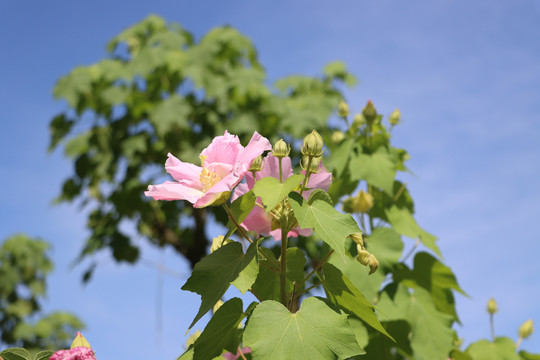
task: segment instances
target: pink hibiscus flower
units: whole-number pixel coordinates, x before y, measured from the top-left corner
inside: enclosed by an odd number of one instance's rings
[[[244,347],[246,348],[239,349],[236,354],[234,354],[230,352],[223,354],[223,357],[228,360],[235,360],[239,358],[240,358],[240,349],[242,352],[242,354],[246,354],[251,353],[251,349],[248,347]]]
[[[93,350],[91,348],[80,346],[67,350],[60,350],[54,353],[48,360],[96,360]]]
[[[211,144],[203,150],[200,156],[202,167],[181,161],[169,153],[165,166],[166,171],[177,181],[170,181],[157,185],[150,185],[145,193],[146,196],[151,196],[156,200],[186,200],[192,203],[197,208],[221,204],[226,201],[232,190],[241,180],[248,171],[252,161],[266,150],[271,150],[271,143],[255,131],[248,145],[244,148],[236,135],[231,135],[226,130],[224,135],[214,138]]]
[[[249,231],[253,231],[265,236],[273,236],[276,241],[281,240],[281,229],[272,229],[272,216],[259,206],[255,206],[250,213],[240,225]],[[328,191],[330,185],[332,180],[332,174],[326,171],[326,169],[320,164],[318,169],[318,173],[312,173],[306,186],[311,189],[321,189]],[[264,166],[262,170],[256,173],[256,179],[259,180],[267,176],[271,176],[279,180],[279,160],[270,153],[264,160]],[[246,182],[237,186],[233,194],[233,201],[253,188],[254,184],[253,174],[249,173],[246,176]],[[283,157],[282,162],[283,181],[293,174],[290,157]],[[302,229],[298,227],[294,227],[288,234],[289,237],[295,237],[299,235],[308,236],[312,234],[312,229]],[[303,191],[303,196],[306,200],[313,190]],[[258,203],[262,204],[258,198]]]

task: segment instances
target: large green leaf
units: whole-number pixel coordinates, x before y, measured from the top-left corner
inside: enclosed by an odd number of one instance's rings
[[[386,269],[390,269],[398,262],[401,257],[403,248],[403,243],[398,233],[396,233],[392,228],[384,227],[375,229],[367,238],[366,243],[367,249],[374,254],[379,262],[381,267]]]
[[[419,238],[425,246],[433,251],[440,256],[443,256],[435,242],[437,238],[431,234],[422,229],[417,223],[409,211],[408,209],[402,208],[401,209],[396,206],[392,206],[391,208],[386,210],[387,217],[390,223],[398,233],[414,239]]]
[[[354,142],[354,138],[347,138],[340,144],[336,148],[331,154],[330,159],[329,157],[328,162],[332,168],[336,172],[333,174],[337,177],[341,176],[349,161]]]
[[[445,359],[452,348],[453,338],[453,333],[450,326],[452,317],[442,313],[436,309],[429,292],[421,288],[416,289],[413,294],[409,294],[408,290],[402,285],[399,285],[392,300],[386,291],[382,293],[379,303],[377,305],[389,320],[406,320],[411,326],[411,332],[410,343],[415,355],[415,359],[422,360]]]
[[[505,337],[499,337],[493,342],[486,340],[481,340],[474,343],[469,346],[466,351],[472,358],[474,360],[521,360],[516,351],[515,343],[512,339]]]
[[[329,300],[347,313],[355,316],[364,321],[378,331],[393,339],[384,328],[375,314],[373,305],[366,298],[358,288],[337,268],[331,264],[326,263],[324,267],[324,278],[325,280],[323,285]]]
[[[254,191],[250,191],[234,200],[232,204],[230,209],[233,216],[237,223],[241,224],[249,214],[255,205],[256,197],[253,192]],[[224,237],[224,240],[228,239],[236,230],[236,226],[230,218],[227,223],[228,231]]]
[[[520,357],[524,360],[540,360],[540,354],[536,354],[528,353],[527,351],[521,350],[519,353]]]
[[[31,360],[31,356],[29,352],[26,349],[22,348],[9,348],[0,352],[0,357],[4,359],[5,360]]]
[[[294,211],[295,216],[301,228],[313,228],[319,237],[333,249],[342,259],[346,259],[345,239],[351,234],[361,232],[351,215],[345,215],[336,210],[335,208],[319,197],[315,197],[306,202],[299,194],[293,193],[289,195],[289,202]]]
[[[48,350],[44,350],[46,351],[41,351],[35,356],[34,360],[47,360],[53,355],[54,351]]]
[[[354,180],[366,180],[368,183],[380,188],[392,196],[394,178],[396,174],[396,165],[393,161],[392,157],[385,148],[381,147],[378,151],[370,155],[362,153],[352,157],[349,163],[349,167],[351,174],[351,178]]]
[[[254,358],[278,360],[318,360],[345,359],[365,353],[358,345],[354,334],[348,323],[346,315],[337,313],[333,310],[321,299],[314,297],[309,297],[302,303],[299,311],[293,314],[281,304],[275,301],[264,301],[254,310],[246,326],[243,337],[243,344],[250,347]]]
[[[262,247],[259,249],[263,252],[265,259],[260,256],[259,263],[259,275],[252,288],[254,293],[262,300],[274,300],[278,301],[280,298],[280,282],[279,273],[270,269],[275,267],[276,261],[273,253],[267,248]],[[298,283],[304,278],[305,256],[303,252],[299,248],[293,247],[287,249],[287,255],[286,259],[287,265],[287,291],[289,294],[292,290],[294,280]],[[297,287],[297,291],[303,290],[303,286]]]
[[[265,206],[267,212],[273,210],[290,192],[301,184],[304,176],[299,173],[288,178],[282,183],[274,177],[265,177],[256,182],[253,188],[253,192],[259,197],[260,197],[262,202]]]
[[[246,279],[242,281],[243,290],[251,280],[250,287],[255,281],[257,275],[253,270],[251,264],[257,253],[257,243],[252,243],[244,255],[241,243],[234,242],[225,245],[207,256],[195,265],[191,276],[181,288],[201,295],[202,302],[199,310],[193,321],[189,327],[191,329],[195,323],[213,307],[218,300],[224,295],[230,284],[238,278],[240,273],[249,266],[250,270],[246,275]]]
[[[204,360],[211,359],[221,354],[224,349],[236,353],[238,347],[240,343],[240,337],[241,333],[238,328],[238,326],[245,315],[243,311],[243,307],[242,300],[238,298],[233,298],[223,304],[212,317],[202,333],[197,339],[194,344],[194,360]]]

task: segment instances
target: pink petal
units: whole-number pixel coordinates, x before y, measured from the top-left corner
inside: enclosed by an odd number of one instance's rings
[[[223,357],[227,360],[235,360],[239,358],[240,356],[240,352],[241,350],[242,354],[246,354],[251,353],[251,349],[248,347],[244,347],[246,348],[239,349],[236,354],[236,355],[230,352],[223,354]]]
[[[224,192],[231,192],[234,186],[235,186],[240,182],[241,178],[238,178],[235,173],[230,173],[213,186],[205,193],[202,196],[194,205],[195,208],[204,207],[210,205],[222,196]]]
[[[181,161],[171,154],[169,152],[168,158],[165,164],[165,168],[168,173],[176,180],[188,185],[196,184],[200,184],[200,174],[203,168],[190,163],[186,163]]]
[[[271,150],[272,147],[268,139],[264,137],[255,131],[247,146],[239,152],[236,158],[235,167],[235,171],[237,171],[241,177],[248,171],[249,167],[254,159],[258,156],[262,154],[266,150]]]
[[[231,202],[235,201],[237,198],[243,195],[249,191],[250,189],[247,183],[240,183],[235,189],[233,193],[233,195],[231,199]]]
[[[266,236],[270,233],[271,229],[271,215],[265,212],[266,211],[258,206],[255,206],[249,214],[244,220],[241,225],[247,230],[256,232],[259,234]]]
[[[274,156],[270,153],[265,159],[264,166],[262,170],[256,174],[258,180],[264,177],[271,176],[279,180],[280,179],[279,172],[279,159]],[[287,179],[288,177],[292,176],[293,172],[291,163],[291,159],[288,157],[284,157],[282,160],[282,164],[283,180]]]
[[[82,347],[76,347],[72,349],[68,350],[60,350],[54,353],[48,360],[96,360],[93,350],[90,348],[80,346]]]
[[[201,155],[207,156],[206,161],[208,165],[215,162],[220,163],[228,164],[234,166],[238,155],[243,149],[239,139],[236,135],[232,135],[225,131],[225,134],[222,136],[215,137],[210,145],[202,151]]]
[[[307,187],[313,189],[320,189],[328,191],[330,185],[332,181],[332,174],[326,170],[322,164],[320,164],[318,169],[318,173],[312,173],[308,182]],[[312,191],[313,190],[308,190],[303,193],[304,198],[308,198]],[[302,171],[302,174],[305,174],[305,171]]]
[[[198,189],[176,182],[166,181],[165,183],[157,185],[149,185],[148,189],[145,193],[146,196],[150,196],[157,200],[187,200],[193,204],[203,196],[202,186]]]

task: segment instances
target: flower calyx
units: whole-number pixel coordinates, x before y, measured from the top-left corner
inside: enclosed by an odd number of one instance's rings
[[[341,100],[338,106],[338,116],[344,118],[346,118],[349,114],[349,108],[347,103],[343,100]]]
[[[321,157],[324,151],[323,147],[324,142],[320,134],[315,130],[314,130],[305,137],[301,149],[302,154],[309,157]]]
[[[498,307],[497,303],[494,298],[490,298],[489,302],[488,300],[487,309],[488,313],[492,315],[498,312]]]
[[[290,152],[290,145],[287,145],[283,139],[280,139],[279,141],[275,143],[272,150],[272,154],[276,157],[279,158],[283,158],[288,156]]]

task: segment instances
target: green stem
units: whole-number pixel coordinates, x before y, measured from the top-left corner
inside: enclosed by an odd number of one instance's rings
[[[305,175],[300,192],[300,195],[302,195],[305,189],[310,177],[311,173],[310,169],[311,169],[312,158],[310,155],[308,158],[308,163],[305,169],[306,172]]]
[[[283,179],[282,162],[282,157],[280,157],[282,156],[278,157],[279,169],[280,182],[283,183]]]
[[[490,313],[490,327],[492,339],[493,341],[495,340],[494,323],[494,318],[493,314]]]
[[[297,284],[297,287],[301,286],[303,284],[314,274],[320,269],[333,253],[334,252],[333,248],[313,269],[301,282]]]
[[[280,299],[282,304],[287,308],[287,293],[286,289],[287,271],[286,257],[287,243],[287,232],[286,225],[282,223],[281,236],[282,234],[281,243],[281,255],[280,259],[281,263],[280,280]]]
[[[324,283],[326,281],[324,280],[323,280],[319,282],[302,291],[297,293],[295,296],[295,298],[296,298],[306,293],[312,289]]]
[[[229,218],[234,224],[243,237],[250,243],[254,243],[253,242],[249,237],[245,231],[238,223],[234,217],[230,209],[226,203],[224,203],[223,206]]]

